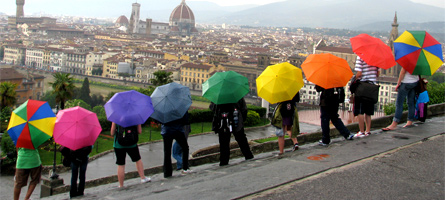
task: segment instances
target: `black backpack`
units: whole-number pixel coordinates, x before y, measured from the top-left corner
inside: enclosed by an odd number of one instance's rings
[[[137,125],[124,128],[118,125],[116,127],[116,139],[119,144],[123,146],[131,146],[137,144],[138,140],[138,136]]]
[[[293,101],[284,101],[286,102],[282,102],[282,105],[280,109],[280,113],[282,117],[292,117],[294,113],[295,109],[295,105]]]
[[[344,103],[345,97],[345,91],[343,87],[336,87],[338,88],[325,89],[322,94],[321,101],[324,101],[325,104],[329,104],[330,105],[335,104]]]
[[[236,109],[235,104],[221,104],[219,105],[214,105],[216,106],[216,110],[214,118],[216,119],[216,123],[214,128],[216,133],[228,133],[233,132],[233,130],[238,123],[234,121],[239,119],[239,114],[240,112],[238,108],[236,112],[235,109]],[[234,115],[234,111],[236,115],[235,117]]]

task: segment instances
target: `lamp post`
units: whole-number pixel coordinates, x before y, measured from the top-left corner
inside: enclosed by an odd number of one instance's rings
[[[52,179],[56,179],[60,176],[56,173],[56,153],[57,149],[56,148],[56,144],[54,140],[54,154],[53,168],[52,173],[50,177]],[[58,113],[59,107],[60,106],[56,105],[56,114]],[[54,139],[54,137],[52,138]]]

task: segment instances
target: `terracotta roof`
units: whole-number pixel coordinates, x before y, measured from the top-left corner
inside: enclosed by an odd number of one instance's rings
[[[6,81],[10,80],[21,79],[25,78],[25,77],[14,69],[12,68],[0,68],[0,81]]]
[[[186,4],[184,0],[183,0],[180,5],[177,6],[172,12],[170,17],[170,21],[177,21],[190,20],[194,21],[195,19],[194,15],[192,11]]]

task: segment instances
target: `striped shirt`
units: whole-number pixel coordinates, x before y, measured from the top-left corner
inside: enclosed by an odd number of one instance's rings
[[[355,66],[355,71],[360,72],[362,72],[362,75],[360,79],[362,81],[370,81],[374,83],[377,83],[378,68],[376,66],[372,66],[368,65],[364,60],[362,60],[358,55],[357,58]]]

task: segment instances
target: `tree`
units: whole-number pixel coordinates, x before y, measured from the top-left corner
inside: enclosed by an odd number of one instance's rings
[[[154,84],[152,85],[158,86],[163,85],[174,81],[172,79],[170,76],[172,75],[172,72],[161,71],[161,70],[153,73],[153,74],[155,77],[154,79],[150,79],[150,81]]]
[[[51,84],[53,89],[53,93],[56,94],[56,103],[60,103],[60,109],[64,109],[65,107],[65,102],[73,97],[73,92],[75,87],[73,82],[73,78],[71,77],[69,73],[62,73],[58,72],[53,75],[55,79],[55,81],[49,83]]]
[[[16,102],[17,101],[15,87],[16,89],[17,85],[10,82],[2,82],[0,85],[0,93],[1,97],[0,108],[0,112],[3,111],[3,108],[13,106]],[[2,123],[3,119],[0,119],[0,132],[2,132]]]
[[[85,109],[90,110],[91,110],[91,106],[82,100],[80,99],[73,99],[66,101],[66,105],[65,103],[66,108],[70,108],[74,107],[79,106]]]
[[[150,86],[147,88],[139,88],[137,91],[148,96],[152,96],[151,95],[154,91],[154,87]]]
[[[107,102],[113,97],[116,92],[109,92],[107,96],[105,98],[106,103]]]
[[[103,106],[105,102],[104,101],[104,97],[101,95],[93,94],[91,98],[91,103],[90,103],[92,107],[99,106]]]
[[[87,77],[86,77],[83,82],[82,87],[80,89],[79,95],[79,99],[83,100],[84,101],[88,104],[91,104],[91,99],[90,92],[89,81]]]

